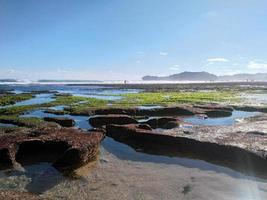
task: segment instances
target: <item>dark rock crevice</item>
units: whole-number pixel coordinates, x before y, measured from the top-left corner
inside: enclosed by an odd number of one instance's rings
[[[0,149],[0,162],[1,160],[0,165],[0,169],[8,168],[12,166],[12,160],[10,158],[9,152],[7,148],[3,148],[5,149]]]
[[[35,140],[31,140],[29,141],[25,141],[18,145],[17,150],[18,148],[16,155],[16,161],[20,163],[35,162],[41,162],[39,161],[46,162],[55,162],[60,156],[62,154],[71,146],[66,143],[67,142],[57,141],[47,141]]]

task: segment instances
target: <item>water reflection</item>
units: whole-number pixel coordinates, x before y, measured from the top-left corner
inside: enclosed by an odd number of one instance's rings
[[[256,165],[257,160],[254,160],[247,157],[248,160],[240,160],[238,153],[232,152],[227,152],[223,155],[215,157],[213,157],[212,153],[213,149],[207,149],[202,151],[194,147],[193,150],[190,146],[186,147],[185,146],[181,147],[179,144],[172,146],[173,145],[164,144],[164,141],[160,142],[151,141],[151,143],[145,139],[141,140],[129,139],[126,138],[122,139],[117,139],[117,141],[107,137],[102,143],[103,147],[116,156],[120,159],[136,161],[147,162],[163,163],[168,164],[175,164],[191,168],[197,168],[203,170],[214,171],[218,173],[224,173],[236,178],[254,178],[254,175],[260,179],[267,179],[267,173],[265,169],[267,162]],[[233,155],[229,157],[228,153],[232,153]],[[218,151],[222,150],[219,147]],[[211,154],[206,152],[206,151],[211,152]],[[250,176],[243,175],[245,174]]]
[[[236,111],[236,110],[232,112],[232,116],[228,117],[212,118],[206,118],[198,116],[196,116],[185,118],[184,119],[185,122],[197,125],[207,125],[211,126],[228,125],[232,125],[236,123],[239,120],[243,118],[246,118],[255,116],[261,113],[257,112]]]
[[[11,127],[18,127],[16,125],[12,124],[10,124],[0,123],[0,128],[4,127],[8,127],[6,128]]]

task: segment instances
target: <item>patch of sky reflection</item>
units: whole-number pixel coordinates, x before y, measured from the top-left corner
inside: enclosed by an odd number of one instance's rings
[[[6,108],[16,106],[22,106],[38,104],[48,103],[53,101],[56,99],[53,99],[53,94],[37,94],[36,96],[31,99],[23,101],[18,102],[14,104],[5,106],[1,106],[0,108]]]
[[[223,125],[232,125],[241,119],[255,116],[261,113],[255,112],[238,111],[234,110],[236,111],[233,111],[232,116],[228,117],[212,118],[205,118],[197,116],[189,117],[184,119],[184,121],[192,124],[199,125],[208,125],[212,126]]]
[[[6,128],[11,127],[16,127],[16,125],[10,124],[0,123],[0,127],[8,127]]]

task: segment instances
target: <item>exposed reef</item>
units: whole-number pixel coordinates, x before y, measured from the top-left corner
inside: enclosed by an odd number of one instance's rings
[[[240,123],[230,126],[195,126],[189,129],[181,127],[169,130],[163,130],[160,132],[142,128],[135,124],[123,125],[107,125],[107,135],[120,142],[127,144],[135,149],[146,153],[160,155],[189,157],[190,158],[205,160],[209,162],[226,166],[249,174],[253,174],[257,176],[267,177],[266,167],[267,165],[267,135],[266,114],[248,119]]]
[[[19,128],[11,130],[1,130],[0,139],[0,164],[1,168],[7,168],[20,166],[18,163],[22,163],[26,160],[32,160],[40,159],[37,161],[47,161],[52,162],[57,169],[64,171],[72,170],[85,164],[95,159],[98,153],[98,148],[101,141],[104,137],[104,130],[96,130],[88,132],[73,128],[64,128],[51,124],[49,126],[35,129]]]
[[[105,126],[111,124],[116,124],[120,125],[127,124],[137,124],[138,122],[136,120],[129,116],[125,115],[117,115],[111,114],[109,115],[100,115],[93,117],[89,118],[89,122],[92,126],[96,127],[100,127]]]
[[[204,107],[199,107],[191,105],[187,105],[173,106],[157,108],[150,109],[130,108],[108,108],[94,109],[92,108],[84,109],[78,112],[71,112],[71,114],[76,115],[82,115],[86,116],[91,115],[119,115],[140,116],[192,116],[198,114],[205,114],[211,117],[231,116],[233,109],[230,107],[219,106],[218,104],[209,104],[208,106]]]

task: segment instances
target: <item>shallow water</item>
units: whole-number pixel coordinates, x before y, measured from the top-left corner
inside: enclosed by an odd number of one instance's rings
[[[67,106],[62,105],[58,106],[50,107],[50,109],[59,110],[61,111],[65,109],[64,108]]]
[[[35,110],[27,113],[28,114],[21,115],[21,117],[35,117],[39,118],[50,117],[64,117],[69,118],[75,120],[75,127],[77,127],[83,129],[89,130],[93,128],[89,123],[88,119],[90,118],[87,116],[74,116],[66,114],[67,115],[57,115],[49,113],[46,113],[42,110]],[[58,107],[56,108],[60,108],[62,107]]]
[[[0,123],[0,127],[16,127],[16,125],[10,124]]]
[[[24,101],[19,102],[13,105],[16,106],[21,106],[28,105],[39,104],[48,103],[53,101],[56,100],[52,98],[53,96],[53,94],[37,94],[34,98]]]
[[[6,108],[16,106],[22,106],[38,104],[48,103],[53,101],[56,100],[52,98],[53,96],[53,94],[37,94],[36,96],[31,99],[23,101],[18,102],[14,104],[5,106],[1,106],[0,108]]]
[[[267,93],[263,93],[262,91],[259,91],[259,93],[251,94],[245,94],[241,95],[246,102],[246,104],[257,105],[266,105],[267,103]]]
[[[142,90],[136,89],[115,89],[110,87],[98,86],[77,86],[57,85],[11,85],[10,84],[9,89],[13,89],[13,93],[33,92],[34,91],[53,91],[61,93],[70,94],[74,96],[84,97],[95,98],[106,100],[117,100],[121,99],[121,97],[116,95],[131,93],[137,93],[141,91]],[[35,102],[31,103],[31,102],[28,103],[32,104],[36,104]]]
[[[60,85],[55,84],[51,85],[40,85],[36,84],[38,85],[9,85],[7,89],[9,90],[13,90],[13,93],[34,92],[39,91],[37,92],[43,91],[44,93],[47,91],[53,91],[61,93],[69,93],[75,95],[89,94],[110,95],[114,95],[130,93],[137,93],[143,90],[135,89],[116,89],[111,87],[99,86],[90,86],[92,85],[84,86],[78,86]]]
[[[90,98],[94,98],[98,99],[107,100],[113,101],[122,99],[122,97],[118,96],[109,95],[105,95],[89,94],[73,94],[73,96],[85,97]]]
[[[98,193],[93,199],[104,199],[100,195],[110,195],[110,197],[105,199],[116,199],[113,193],[107,193],[110,189],[109,184],[115,181],[116,185],[115,190],[119,192],[125,192],[126,194],[139,184],[143,184],[147,185],[146,180],[160,179],[156,183],[165,183],[159,188],[161,193],[166,190],[166,187],[172,187],[177,186],[184,182],[184,179],[192,178],[197,179],[203,176],[205,177],[205,183],[208,184],[212,179],[212,177],[218,176],[215,182],[223,182],[225,178],[229,185],[236,181],[242,183],[245,181],[250,181],[257,185],[267,186],[267,181],[265,180],[245,175],[229,168],[216,165],[201,160],[178,157],[148,154],[137,151],[127,145],[117,142],[107,136],[102,143],[100,150],[101,152],[97,167],[83,170],[83,177],[77,180],[70,178],[64,176],[53,167],[51,163],[43,162],[36,163],[23,166],[24,170],[20,171],[12,170],[8,170],[0,171],[0,189],[13,189],[21,191],[26,191],[38,194],[48,195],[54,199],[63,199],[72,197],[76,199],[80,195],[80,199],[87,199],[97,187]],[[174,176],[178,175],[181,176],[173,179],[169,177],[166,181],[162,177],[170,175],[169,172]],[[243,188],[235,183],[235,187],[231,187],[232,191],[237,191]],[[137,191],[141,193],[147,193],[146,189],[141,188]],[[214,187],[213,192],[217,191],[219,195],[224,186],[219,190]],[[148,185],[156,187],[154,180]],[[155,191],[150,191],[151,195],[158,193]],[[176,193],[176,190],[171,190],[170,193]],[[122,199],[135,199],[128,197]],[[266,195],[267,194],[262,191],[260,192]],[[123,182],[124,178],[127,182]],[[127,184],[135,184],[130,186]],[[229,177],[232,180],[229,182]],[[167,182],[169,186],[166,186]]]
[[[102,146],[109,152],[116,156],[120,159],[141,162],[149,162],[156,163],[173,164],[190,168],[197,168],[201,170],[209,171],[213,171],[219,173],[224,173],[233,177],[241,177],[252,178],[249,176],[247,176],[239,172],[223,166],[214,164],[203,160],[197,159],[192,159],[187,157],[179,156],[174,156],[173,154],[167,155],[165,151],[160,149],[161,148],[156,148],[152,151],[147,152],[143,149],[134,149],[126,144],[121,143],[116,141],[108,137],[102,142]],[[259,179],[259,180],[266,181],[266,180]]]
[[[199,116],[195,116],[186,118],[184,118],[184,121],[195,125],[207,125],[211,126],[226,125],[231,125],[235,124],[238,120],[242,120],[242,118],[246,118],[255,116],[261,113],[257,112],[236,111],[236,110],[232,112],[232,116],[228,117],[214,118],[204,118]]]
[[[41,163],[37,163],[23,166],[23,170],[22,171],[10,170],[6,170],[0,171],[0,188],[3,189],[14,189],[22,191],[26,191],[38,194],[45,192],[58,183],[62,180],[66,180],[67,178],[65,177],[58,171],[53,167],[51,163],[43,162],[39,162]]]

